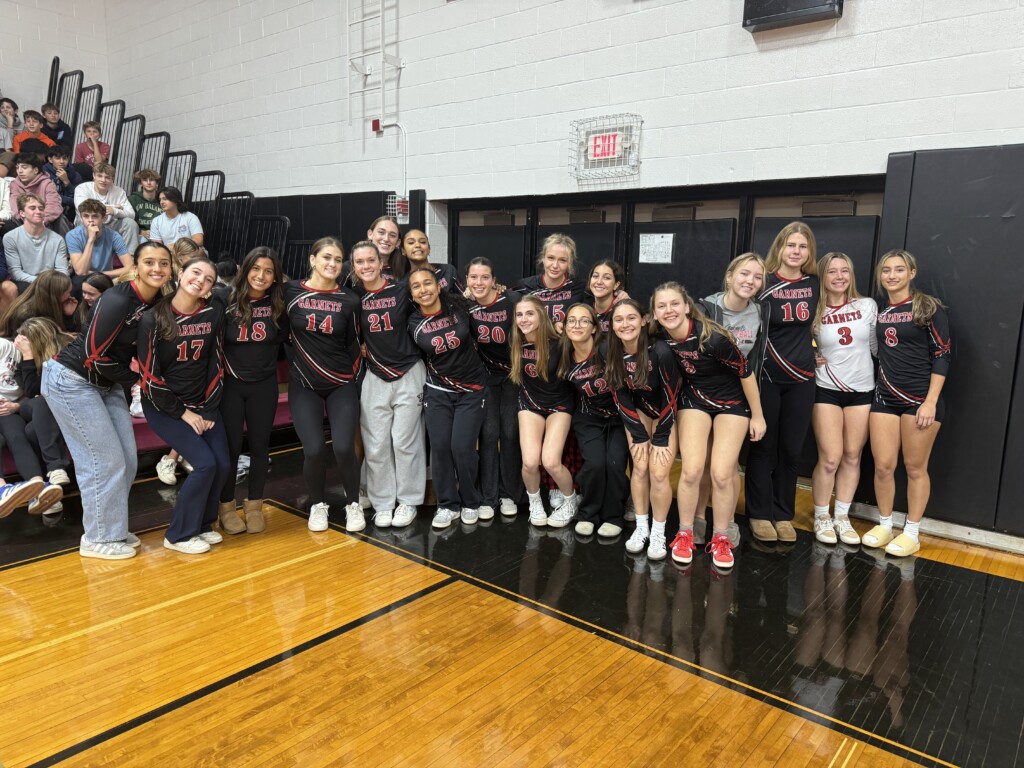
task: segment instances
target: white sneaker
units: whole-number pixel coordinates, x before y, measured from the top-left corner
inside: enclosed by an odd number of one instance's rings
[[[512,517],[516,515],[518,511],[517,505],[513,501],[512,499],[505,497],[501,497],[499,505],[499,510],[501,515]]]
[[[667,554],[666,539],[664,534],[658,533],[652,530],[650,536],[647,552],[647,556],[649,560],[661,560],[665,558]]]
[[[312,505],[308,521],[308,529],[317,532],[321,532],[328,529],[329,504],[322,502]]]
[[[604,522],[597,530],[597,535],[601,537],[615,537],[622,533],[622,527],[610,522]]]
[[[393,510],[383,510],[376,512],[373,519],[374,525],[381,528],[388,528],[392,526],[393,522]]]
[[[60,502],[63,496],[63,490],[60,486],[46,483],[36,498],[28,505],[28,513],[32,515],[37,515],[45,513],[53,507],[56,503]]]
[[[202,554],[210,551],[210,545],[199,536],[194,536],[187,540],[176,542],[171,542],[165,538],[162,545],[166,548],[185,554]],[[133,554],[136,550],[132,549]]]
[[[111,560],[115,560],[128,559],[133,557],[137,554],[136,550],[125,542],[106,542],[100,543],[86,542],[83,537],[80,543],[80,548],[79,552],[81,557]]]
[[[42,514],[42,522],[45,527],[55,527],[61,522],[63,510],[63,505],[61,501],[58,501]]]
[[[371,508],[372,505],[370,500],[367,495],[365,488],[360,488],[358,494],[358,502],[360,507],[365,510]]]
[[[463,507],[460,517],[462,522],[468,525],[476,524],[480,518],[479,510],[477,509]],[[493,511],[491,516],[493,517]]]
[[[444,529],[449,527],[453,521],[460,517],[460,513],[444,507],[438,507],[432,521],[432,528],[437,529]]]
[[[345,529],[349,532],[356,532],[364,530],[366,526],[364,511],[358,502],[353,502],[345,507],[346,521]]]
[[[168,455],[164,455],[158,462],[156,466],[156,471],[158,479],[163,483],[167,485],[175,485],[177,481],[176,476],[176,462]]]
[[[70,484],[70,478],[66,470],[62,469],[55,469],[47,473],[47,478],[48,482],[54,485],[64,486]]]
[[[548,500],[551,509],[555,510],[565,502],[565,497],[559,489],[555,488],[549,492]]]
[[[848,517],[835,517],[833,524],[835,533],[838,534],[839,540],[848,545],[855,546],[861,544],[861,539],[859,535],[853,527]]]
[[[827,516],[821,516],[815,515],[814,520],[814,534],[817,541],[823,544],[832,545],[837,544],[837,537],[833,525],[832,519]]]
[[[555,509],[547,519],[547,526],[554,528],[563,528],[569,524],[575,513],[575,509],[572,503],[564,501],[562,505]]]
[[[483,505],[479,507],[478,514],[480,520],[490,520],[494,518],[495,514],[494,508],[488,505]]]
[[[411,505],[399,504],[394,513],[392,520],[392,527],[403,527],[409,525],[416,519],[417,513],[417,508]]]
[[[632,554],[638,554],[644,551],[649,539],[649,532],[639,528],[636,528],[626,543],[625,547],[627,551]]]
[[[223,541],[223,536],[218,532],[211,530],[211,531],[199,533],[199,536],[203,541],[210,545],[222,543]]]
[[[593,522],[582,520],[575,524],[575,532],[582,536],[589,536],[593,534],[594,530],[594,526]]]
[[[131,393],[130,416],[137,418],[143,418],[144,414],[141,402],[141,390],[140,385],[136,384],[131,387]]]
[[[141,541],[138,536],[133,533],[128,532],[126,539],[127,545],[133,548],[139,548],[141,545]]]
[[[547,526],[548,518],[541,501],[538,499],[530,502],[529,509],[529,521],[531,525],[538,526]]]

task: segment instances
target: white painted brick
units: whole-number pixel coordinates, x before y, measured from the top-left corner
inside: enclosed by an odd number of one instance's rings
[[[789,115],[774,115],[769,117],[760,117],[742,120],[731,120],[722,125],[722,151],[727,152],[748,149],[761,149],[786,146],[789,141],[791,119]]]
[[[697,36],[693,33],[683,34],[657,38],[640,43],[637,48],[637,70],[650,70],[658,68],[677,66],[694,61],[697,42]]]

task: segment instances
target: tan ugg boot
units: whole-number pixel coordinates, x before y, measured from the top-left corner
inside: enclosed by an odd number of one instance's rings
[[[258,500],[252,500],[246,499],[243,503],[243,507],[245,518],[245,529],[250,533],[259,533],[265,530],[266,524],[262,509],[262,499]]]
[[[223,502],[219,504],[218,512],[218,516],[221,527],[225,534],[238,534],[246,531],[246,525],[239,515],[236,506],[234,502]]]

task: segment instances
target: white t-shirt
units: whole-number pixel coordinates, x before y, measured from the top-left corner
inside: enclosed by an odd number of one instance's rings
[[[150,226],[150,239],[159,241],[170,247],[178,238],[190,238],[196,234],[203,234],[203,228],[197,216],[190,212],[180,212],[173,219],[169,219],[166,214],[162,213],[153,219]]]
[[[874,300],[869,298],[859,298],[837,307],[825,306],[820,326],[816,326],[815,335],[818,355],[827,362],[816,367],[816,385],[825,389],[848,392],[866,392],[874,390],[874,369],[872,357],[876,355],[877,343],[875,332],[877,306]]]

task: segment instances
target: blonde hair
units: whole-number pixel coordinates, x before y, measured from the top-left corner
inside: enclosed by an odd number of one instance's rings
[[[651,294],[648,332],[652,336],[656,334],[660,328],[660,324],[655,320],[654,315],[655,300],[658,293],[665,291],[674,291],[678,292],[687,308],[689,317],[702,323],[701,333],[698,339],[698,349],[703,350],[704,345],[715,331],[719,333],[735,343],[735,339],[730,332],[707,316],[699,305],[679,282],[673,281],[668,281],[657,286]]]
[[[535,346],[537,354],[537,360],[536,364],[538,375],[544,381],[548,381],[548,360],[550,344],[550,340],[558,338],[554,327],[542,302],[534,296],[526,295],[518,302],[517,307],[527,303],[533,305],[537,310],[539,322]],[[523,384],[522,355],[523,347],[527,342],[517,323],[512,328],[510,351],[511,370],[509,376],[510,380],[519,387]]]
[[[544,269],[544,257],[550,247],[559,245],[565,247],[568,253],[569,259],[567,274],[570,278],[576,274],[577,250],[575,240],[571,236],[561,233],[555,233],[548,236],[542,244],[537,264],[542,273]]]
[[[800,234],[806,238],[809,248],[808,258],[801,266],[801,273],[808,275],[817,275],[816,254],[816,240],[812,231],[808,225],[799,221],[794,221],[784,227],[778,234],[774,240],[765,261],[766,271],[775,272],[779,270],[782,264],[782,253],[789,238],[794,234]]]
[[[33,317],[23,322],[17,330],[18,334],[25,336],[28,340],[37,370],[41,371],[44,363],[57,355],[71,339],[51,319],[44,317]]]
[[[827,290],[825,284],[828,268],[833,260],[840,260],[845,261],[849,268],[850,274],[850,281],[844,293],[843,304],[848,303],[852,300],[863,298],[857,289],[854,266],[850,257],[842,252],[829,252],[819,260],[817,267],[820,283],[820,297],[818,302],[814,321],[812,325],[812,332],[816,334],[820,326],[826,307]]]
[[[936,298],[917,289],[911,283],[910,294],[912,298],[913,323],[920,327],[928,325],[936,312],[940,308],[944,308],[944,304]],[[878,262],[876,268],[875,279],[878,290],[881,295],[888,295],[881,283],[882,268],[887,260],[891,258],[900,258],[910,271],[917,271],[917,260],[910,252],[903,249],[893,249],[884,254]]]
[[[764,259],[758,254],[754,252],[747,252],[737,256],[731,260],[725,271],[723,278],[722,288],[724,292],[728,292],[730,288],[730,276],[741,266],[749,261],[754,261],[763,269],[763,279],[767,272]]]

